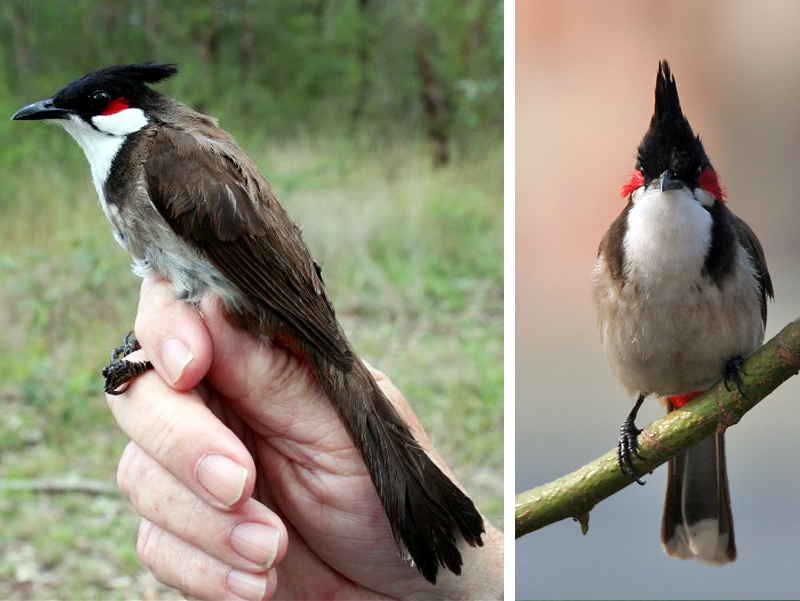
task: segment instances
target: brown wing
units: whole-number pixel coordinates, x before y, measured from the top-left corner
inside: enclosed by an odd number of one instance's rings
[[[143,165],[150,197],[154,205],[176,233],[202,252],[225,276],[274,321],[275,316],[288,333],[298,335],[301,347],[309,344],[345,370],[353,363],[352,352],[336,320],[333,308],[326,294],[319,269],[302,239],[300,231],[277,200],[257,168],[226,133],[215,127],[214,139],[162,126],[154,129],[149,153]]]
[[[623,243],[627,225],[628,214],[633,205],[632,201],[629,201],[625,208],[611,225],[601,240],[598,251],[598,256],[603,255],[614,280],[622,282],[624,278],[624,258]]]
[[[743,220],[732,214],[730,215],[740,243],[749,254],[753,262],[761,288],[761,313],[764,324],[766,324],[767,314],[767,299],[774,299],[774,294],[771,279],[769,274],[763,249],[758,239],[753,231]]]

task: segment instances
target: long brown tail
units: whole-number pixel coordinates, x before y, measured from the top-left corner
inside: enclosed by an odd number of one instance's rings
[[[319,355],[308,357],[324,391],[335,407],[366,466],[388,519],[396,542],[402,553],[406,550],[420,572],[430,583],[435,583],[440,565],[457,574],[461,572],[462,559],[457,544],[457,533],[471,546],[482,546],[483,519],[470,499],[432,462],[360,360],[356,359],[352,370],[345,372]]]

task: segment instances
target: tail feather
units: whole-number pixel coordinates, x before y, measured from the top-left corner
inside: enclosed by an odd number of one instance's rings
[[[736,550],[725,460],[724,435],[718,432],[669,462],[668,484],[662,528],[662,540],[667,554],[677,558],[686,559],[696,558],[709,564],[720,565],[736,560]]]
[[[364,461],[386,514],[401,555],[409,556],[419,571],[428,581],[435,583],[440,565],[457,574],[461,573],[462,557],[457,545],[458,533],[470,546],[482,546],[483,519],[472,502],[430,459],[360,360],[356,360],[352,371],[344,372],[322,359],[323,364],[313,365],[319,377],[321,369],[324,376],[317,379],[336,408],[351,438]]]

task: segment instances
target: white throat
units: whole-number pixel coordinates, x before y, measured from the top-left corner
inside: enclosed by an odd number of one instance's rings
[[[677,287],[681,288],[696,280],[704,265],[711,240],[712,217],[687,188],[662,191],[655,186],[635,191],[633,199],[634,203],[627,215],[628,227],[624,239],[626,275],[629,279],[646,288],[656,287],[661,290]]]
[[[104,208],[106,203],[103,188],[109,174],[113,161],[126,138],[130,134],[141,129],[149,123],[140,108],[128,108],[112,115],[105,116],[101,115],[93,117],[92,122],[97,129],[92,127],[77,116],[72,116],[67,120],[57,121],[77,142],[83,150],[91,167],[92,178],[99,197]]]

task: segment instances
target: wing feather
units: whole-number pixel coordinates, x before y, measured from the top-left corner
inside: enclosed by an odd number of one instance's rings
[[[758,239],[752,229],[741,219],[735,215],[731,214],[732,221],[740,243],[749,254],[753,263],[761,289],[761,295],[760,299],[762,320],[766,325],[767,311],[767,299],[774,299],[774,293],[770,275],[767,266],[764,251]]]
[[[279,203],[258,169],[224,131],[217,129],[217,136],[207,137],[163,126],[153,129],[150,150],[143,164],[149,195],[156,208],[176,233],[200,251],[233,284],[262,311],[268,312],[301,338],[300,343],[312,346],[329,357],[342,368],[349,368],[353,361],[352,351],[337,322],[333,308],[326,294],[319,269],[302,239],[300,231]]]

